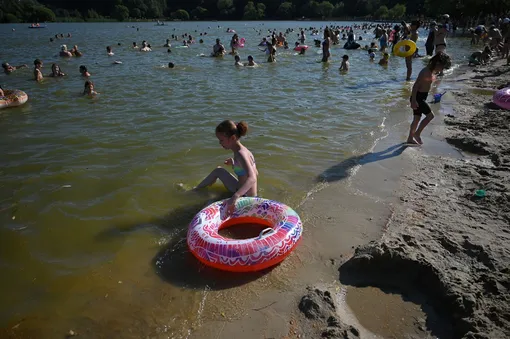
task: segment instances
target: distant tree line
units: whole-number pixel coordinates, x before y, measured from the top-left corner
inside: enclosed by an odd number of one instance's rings
[[[157,19],[190,20],[247,20],[308,18],[313,19],[346,18],[396,20],[406,17],[436,17],[441,14],[448,13],[454,19],[483,17],[489,14],[503,16],[510,8],[510,0],[458,0],[454,1],[436,0],[319,0],[176,0],[83,0],[76,1],[64,0],[0,0],[0,22],[41,22],[64,21],[148,20]]]

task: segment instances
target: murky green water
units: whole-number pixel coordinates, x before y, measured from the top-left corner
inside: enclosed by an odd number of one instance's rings
[[[213,128],[223,119],[246,120],[251,128],[244,144],[256,155],[261,195],[296,206],[314,186],[316,176],[350,156],[367,151],[377,139],[387,135],[383,121],[404,125],[411,114],[406,106],[412,83],[406,83],[404,59],[392,58],[388,70],[368,61],[367,51],[348,51],[332,46],[332,62],[326,65],[319,62],[321,55],[317,48],[310,48],[305,56],[297,56],[294,51],[279,51],[276,64],[265,63],[265,55],[256,46],[262,37],[256,30],[278,29],[323,26],[325,22],[281,22],[249,23],[191,22],[159,27],[151,23],[136,24],[140,31],[125,23],[85,24],[51,24],[45,29],[28,29],[26,25],[0,25],[0,37],[8,44],[2,51],[2,59],[14,65],[26,63],[31,67],[0,78],[3,87],[23,89],[31,98],[25,106],[0,111],[0,269],[0,328],[21,337],[56,338],[71,328],[79,328],[82,336],[137,338],[148,336],[186,337],[205,320],[225,317],[227,299],[230,312],[242,306],[242,299],[260,293],[267,285],[285,289],[292,284],[292,256],[279,267],[279,273],[245,278],[202,269],[185,251],[184,233],[188,222],[200,208],[223,193],[220,185],[204,194],[183,193],[178,184],[191,188],[229,155],[218,145]],[[230,34],[225,33],[227,26],[235,29],[248,43],[240,52],[243,61],[251,53],[260,68],[235,68],[231,56],[220,59],[198,56],[209,53],[216,37],[220,37],[227,47]],[[186,32],[200,38],[199,32],[206,32],[205,43],[167,53],[163,45],[168,35]],[[32,81],[32,64],[35,57],[45,61],[44,74],[49,74],[54,61],[69,75],[63,79],[46,78],[40,85]],[[80,64],[87,65],[99,95],[92,99],[80,96],[84,82],[77,71]],[[61,43],[80,46],[83,58],[62,59],[57,56]],[[349,54],[352,68],[347,76],[338,73],[341,55]],[[133,50],[130,44],[144,40],[152,44],[153,52],[143,53]],[[452,55],[465,56],[464,41],[451,39]],[[56,33],[72,33],[73,37],[51,43],[48,39]],[[104,48],[112,45],[115,57],[108,57]],[[170,60],[177,65],[173,70],[164,67]],[[416,73],[424,62],[415,60]],[[121,60],[123,64],[113,65],[113,60]]]

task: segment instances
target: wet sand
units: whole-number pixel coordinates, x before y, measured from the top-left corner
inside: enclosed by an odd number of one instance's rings
[[[423,294],[425,304],[438,311],[442,325],[432,331],[435,336],[453,338],[505,338],[510,336],[510,278],[508,265],[510,257],[510,208],[510,143],[509,136],[510,112],[493,105],[491,101],[494,89],[508,87],[510,80],[510,68],[499,61],[493,65],[469,71],[459,79],[468,89],[452,91],[455,102],[453,113],[443,119],[446,126],[442,131],[447,141],[463,152],[464,158],[440,157],[421,154],[417,151],[410,153],[413,165],[419,173],[419,177],[409,175],[403,176],[399,195],[402,203],[397,205],[387,231],[380,240],[356,249],[354,256],[340,267],[340,282],[350,285],[376,286],[395,289],[410,295]],[[486,192],[486,197],[476,197],[475,192],[480,189]]]
[[[510,82],[504,67],[491,66],[475,70],[463,70],[458,78],[449,80],[453,84],[459,82],[464,89],[452,90],[442,114],[438,114],[423,140],[428,144],[421,148],[401,148],[398,140],[405,136],[406,128],[397,126],[390,137],[379,143],[373,152],[341,162],[336,169],[345,167],[345,174],[327,179],[325,185],[308,197],[298,209],[304,220],[306,235],[297,256],[299,260],[293,279],[285,292],[275,290],[262,293],[258,300],[252,300],[253,308],[237,320],[207,324],[193,336],[198,338],[238,336],[242,333],[243,338],[502,338],[510,336],[508,260],[510,256],[508,241],[509,191],[508,127],[510,122],[510,114],[489,104],[494,88]],[[475,191],[482,188],[488,191],[488,196],[480,200],[473,197]],[[469,87],[480,88],[475,94]]]

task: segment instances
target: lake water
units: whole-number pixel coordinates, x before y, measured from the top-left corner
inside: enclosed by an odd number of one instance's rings
[[[159,26],[149,23],[48,24],[46,29],[27,29],[27,25],[0,25],[0,37],[5,43],[1,57],[13,65],[27,63],[30,68],[0,76],[2,87],[22,89],[31,97],[25,106],[0,111],[0,269],[0,329],[19,329],[20,337],[56,338],[73,326],[94,337],[93,333],[112,337],[135,338],[171,333],[171,337],[186,338],[207,319],[222,319],[227,311],[224,300],[229,299],[228,312],[242,307],[242,299],[264,290],[264,285],[284,289],[292,279],[292,256],[284,263],[278,275],[270,274],[245,279],[203,269],[185,251],[185,230],[193,215],[209,202],[225,194],[220,185],[203,194],[190,194],[181,189],[192,187],[231,154],[220,148],[213,129],[224,119],[247,120],[250,129],[244,143],[256,155],[261,195],[296,207],[316,185],[317,176],[346,158],[364,153],[387,134],[388,123],[406,125],[411,116],[408,103],[412,82],[405,82],[405,60],[393,56],[387,69],[370,62],[366,51],[345,51],[339,46],[331,46],[332,62],[321,64],[319,48],[311,47],[303,57],[290,50],[278,50],[277,63],[269,64],[257,45],[269,28],[297,30],[288,39],[292,46],[299,27],[324,26],[327,22],[185,22]],[[217,36],[227,47],[231,34],[225,32],[229,26],[248,42],[239,52],[243,61],[252,54],[259,68],[236,68],[230,55],[221,59],[198,56],[210,52]],[[40,85],[32,80],[33,59],[43,59],[45,76],[51,72],[51,63],[57,62],[68,76],[61,79],[46,78]],[[170,35],[188,33],[206,42],[183,49],[172,48],[171,55],[163,45]],[[99,94],[96,98],[81,97],[84,83],[77,69],[86,64]],[[449,39],[449,51],[457,62],[467,54],[466,40]],[[76,44],[84,54],[81,58],[62,59],[57,56],[62,42],[70,48]],[[144,53],[131,49],[132,42],[146,40],[154,47],[152,52]],[[342,54],[350,55],[351,69],[347,75],[338,71]],[[56,33],[72,33],[72,38],[49,42]],[[414,60],[414,78],[425,62]],[[105,47],[111,45],[116,56],[107,57]],[[176,64],[175,69],[164,68],[170,61]],[[259,285],[247,283],[258,278]],[[114,60],[122,61],[122,65],[113,65]]]

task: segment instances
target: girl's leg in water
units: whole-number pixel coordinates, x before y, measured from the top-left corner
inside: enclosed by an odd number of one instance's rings
[[[230,172],[221,167],[218,167],[212,171],[201,183],[193,189],[196,190],[210,186],[215,183],[218,178],[228,190],[234,193],[237,191],[238,179],[233,176]]]

